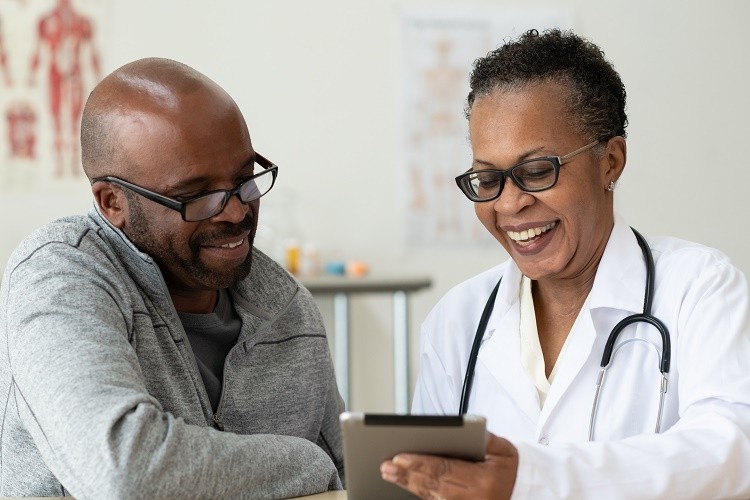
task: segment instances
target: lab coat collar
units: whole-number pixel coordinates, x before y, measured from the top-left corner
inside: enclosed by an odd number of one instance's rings
[[[497,330],[499,325],[502,324],[504,330],[507,326],[507,315],[512,314],[514,310],[518,311],[519,303],[519,292],[522,275],[519,268],[511,258],[501,266],[502,270],[494,280],[501,280],[493,307],[493,309],[483,336],[482,343],[488,342]],[[492,281],[490,289],[493,288],[497,281]],[[485,301],[489,298],[489,291],[487,297],[483,297]]]
[[[642,252],[632,230],[621,217],[616,216],[614,226],[598,268],[591,292],[588,307],[591,311],[601,308],[608,308],[621,310],[630,314],[642,311],[646,279],[646,267]]]
[[[504,267],[501,282],[483,339],[483,343],[478,355],[478,361],[504,389],[511,400],[524,412],[531,422],[538,421],[540,411],[538,395],[534,386],[520,362],[520,338],[518,334],[520,314],[519,291],[522,274],[514,262],[510,259]],[[483,398],[478,392],[475,397]]]
[[[620,218],[616,216],[614,226],[598,268],[594,282],[581,314],[569,335],[563,354],[558,360],[557,374],[550,390],[539,420],[537,431],[542,433],[546,424],[553,415],[565,393],[569,390],[575,378],[581,374],[584,366],[591,362],[598,363],[601,353],[592,347],[603,343],[609,333],[609,329],[597,330],[595,324],[601,325],[602,321],[596,321],[595,316],[607,309],[621,311],[616,316],[623,316],[642,311],[646,273],[645,265],[640,247],[631,228]],[[604,335],[604,339],[596,338]]]
[[[597,334],[608,335],[608,331],[596,332],[591,314],[584,312],[571,335],[565,355],[559,360],[561,364],[541,414],[536,390],[520,364],[520,342],[518,337],[520,308],[519,299],[519,289],[522,275],[517,265],[511,260],[505,266],[495,305],[483,339],[484,344],[478,358],[497,381],[517,380],[514,384],[503,384],[520,408],[534,421],[538,421],[540,431],[560,400],[589,357]],[[616,216],[614,226],[598,268],[592,289],[584,307],[592,312],[599,308],[621,309],[625,315],[642,311],[646,275],[645,265],[640,248],[631,229],[624,220]],[[499,325],[503,325],[502,331],[497,330]]]

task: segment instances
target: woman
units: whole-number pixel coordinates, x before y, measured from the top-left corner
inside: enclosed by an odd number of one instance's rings
[[[750,319],[746,278],[718,251],[673,238],[644,239],[613,213],[613,192],[626,164],[625,91],[619,76],[595,45],[573,34],[554,30],[540,34],[533,30],[475,62],[467,108],[473,158],[472,169],[456,178],[460,188],[475,205],[476,216],[511,256],[508,261],[455,287],[439,302],[423,324],[420,373],[413,403],[413,413],[456,414],[463,411],[486,416],[489,432],[486,461],[479,463],[410,454],[399,455],[381,466],[382,476],[424,498],[622,498],[673,498],[750,497],[750,374],[745,365],[750,361]],[[620,325],[608,371],[597,398],[595,385],[610,332],[632,314],[640,321]],[[479,338],[477,356],[470,355],[475,334]],[[662,355],[671,342],[672,361]],[[485,308],[489,318],[477,328]],[[646,276],[652,258],[653,277]]]

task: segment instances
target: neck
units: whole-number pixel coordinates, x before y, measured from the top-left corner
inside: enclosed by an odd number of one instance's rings
[[[593,285],[595,273],[591,273],[574,280],[545,280],[532,282],[532,291],[537,327],[537,332],[545,363],[545,375],[549,377],[557,361],[558,357],[571,330]]]
[[[179,312],[183,312],[195,314],[208,314],[213,312],[218,301],[218,290],[181,291],[170,290],[170,295],[175,308]]]
[[[598,268],[605,250],[614,225],[614,221],[610,221],[605,235],[599,239],[584,262],[579,258],[574,258],[567,269],[555,275],[544,277],[532,282],[532,291],[535,307],[541,306],[559,313],[564,313],[576,315],[592,288],[594,283]]]
[[[532,293],[534,300],[535,308],[545,310],[554,311],[555,316],[564,317],[576,317],[592,288],[595,276],[595,268],[594,272],[571,279],[545,279],[532,282]]]

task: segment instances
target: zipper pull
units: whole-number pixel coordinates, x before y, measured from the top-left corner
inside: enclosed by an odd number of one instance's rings
[[[212,419],[214,423],[214,427],[221,431],[225,430],[223,424],[217,415],[218,414],[214,414],[212,418]]]

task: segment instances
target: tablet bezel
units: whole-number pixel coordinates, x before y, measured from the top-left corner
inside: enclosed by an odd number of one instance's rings
[[[416,498],[405,490],[381,479],[379,468],[381,463],[401,452],[421,453],[452,457],[472,461],[480,461],[484,459],[486,447],[486,418],[476,415],[453,416],[439,415],[412,415],[345,412],[340,415],[343,443],[347,496],[348,500],[389,499],[411,499]]]

